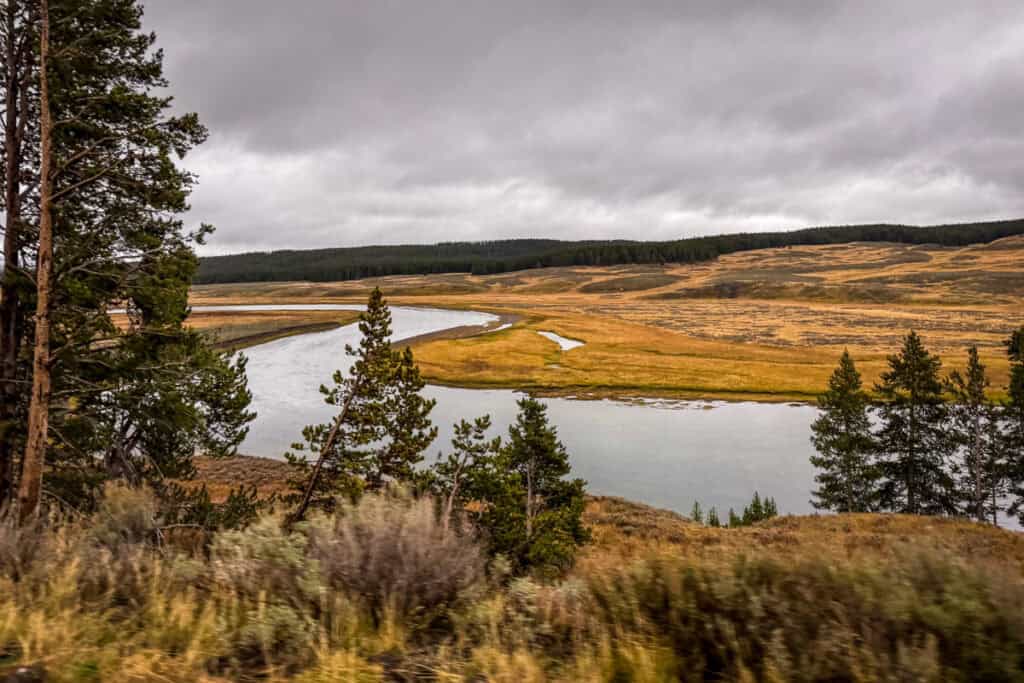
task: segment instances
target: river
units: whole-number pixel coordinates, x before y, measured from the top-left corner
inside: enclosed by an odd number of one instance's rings
[[[587,479],[589,492],[618,496],[687,514],[696,499],[706,509],[714,504],[723,518],[731,506],[739,512],[755,491],[775,498],[781,513],[808,513],[814,471],[808,459],[812,452],[809,427],[817,412],[812,406],[745,402],[652,402],[636,403],[544,398],[550,418],[569,453],[574,475]],[[350,365],[343,346],[358,343],[359,333],[354,324],[339,329],[284,338],[247,349],[249,384],[257,417],[240,451],[247,454],[279,458],[299,436],[305,423],[329,421],[333,414],[317,390],[321,383],[329,383],[333,370]],[[505,434],[516,413],[516,401],[522,394],[508,390],[481,390],[428,386],[424,394],[438,400],[432,416],[440,435],[428,451],[427,463],[449,447],[452,423],[490,413],[496,434]],[[492,323],[497,318],[487,313],[392,306],[394,341],[454,327]],[[199,310],[361,310],[361,305],[295,305],[195,307]]]

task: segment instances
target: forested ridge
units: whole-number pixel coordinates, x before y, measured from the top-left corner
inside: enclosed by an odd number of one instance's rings
[[[540,239],[519,239],[476,242],[448,242],[430,245],[402,245],[257,252],[202,258],[195,282],[206,283],[306,280],[313,281],[340,281],[382,276],[461,272],[492,274],[543,267],[636,264],[689,263],[710,260],[722,255],[742,251],[789,246],[835,244],[854,242],[886,242],[956,246],[990,242],[1004,237],[1024,234],[1024,219],[925,226],[873,224],[819,227],[791,231],[727,234],[667,241],[567,241]]]

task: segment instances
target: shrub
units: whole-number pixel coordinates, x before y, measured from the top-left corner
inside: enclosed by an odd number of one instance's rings
[[[115,553],[126,546],[136,546],[153,542],[159,523],[159,503],[152,491],[143,487],[132,487],[119,483],[108,483],[104,488],[102,496],[88,528],[88,538],[101,547]]]
[[[209,573],[212,591],[220,600],[233,599],[238,607],[230,612],[230,621],[224,625],[234,646],[233,658],[242,666],[251,666],[255,663],[293,665],[311,658],[318,630],[315,616],[323,591],[316,563],[310,562],[306,554],[307,538],[299,533],[285,533],[278,517],[266,516],[247,529],[220,532],[211,546]]]
[[[434,501],[427,497],[413,499],[402,494],[384,495],[366,495],[357,504],[347,506],[332,518],[315,521],[308,527],[311,541],[310,554],[318,560],[329,585],[343,590],[358,598],[378,620],[386,608],[401,616],[420,616],[429,619],[481,580],[484,575],[484,558],[476,540],[467,530],[456,525],[446,531],[438,517]]]
[[[682,677],[798,681],[843,680],[1020,680],[1024,647],[1024,587],[1018,579],[993,577],[958,565],[936,555],[925,554],[896,558],[882,565],[835,567],[814,558],[784,563],[766,559],[741,561],[725,572],[680,561],[649,561],[602,578],[591,577],[590,587],[607,628],[614,632],[646,633],[666,644],[675,654]]]
[[[29,572],[33,565],[47,553],[50,547],[50,540],[44,524],[40,521],[24,527],[19,525],[13,513],[0,513],[0,576],[5,576],[14,581],[18,581]]]

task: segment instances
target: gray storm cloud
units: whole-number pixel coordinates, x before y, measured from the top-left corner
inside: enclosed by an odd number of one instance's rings
[[[669,239],[699,234],[874,221],[926,223],[1022,216],[1024,206],[1024,2],[925,2],[431,2],[299,0],[290,4],[257,0],[151,0],[144,25],[158,34],[178,108],[197,111],[211,130],[210,141],[185,161],[201,177],[189,220],[213,222],[219,230],[207,252],[520,237]]]

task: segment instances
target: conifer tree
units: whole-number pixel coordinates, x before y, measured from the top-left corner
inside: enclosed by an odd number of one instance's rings
[[[814,508],[841,512],[865,512],[877,509],[878,471],[873,462],[875,444],[871,432],[868,395],[862,388],[862,380],[848,351],[844,351],[837,367],[830,378],[828,389],[817,399],[821,414],[812,425],[812,442],[817,452],[809,459],[818,470],[814,478],[819,487],[812,492]]]
[[[36,141],[38,126],[37,101],[36,48],[38,41],[35,2],[31,0],[7,0],[2,5],[2,23],[0,27],[0,57],[2,61],[3,115],[4,145],[0,151],[3,169],[3,271],[0,277],[0,509],[12,501],[17,483],[16,460],[24,448],[25,410],[27,406],[28,368],[22,357],[34,283],[27,268],[26,248],[34,242],[32,220],[34,192],[27,190],[38,182]]]
[[[716,507],[712,506],[709,510],[707,515],[707,519],[706,526],[714,528],[721,528],[721,522]]]
[[[690,515],[691,520],[699,524],[704,524],[704,516],[699,501],[695,501],[692,509]]]
[[[36,263],[36,302],[32,376],[25,451],[22,460],[17,502],[19,520],[23,523],[37,514],[41,498],[43,473],[49,433],[49,415],[52,385],[51,328],[54,242],[54,165],[53,121],[49,82],[50,72],[50,21],[48,0],[40,0],[39,98],[40,104],[40,204],[39,228]]]
[[[750,525],[763,519],[763,511],[762,502],[758,492],[755,490],[751,503],[744,509],[741,521],[744,526]]]
[[[421,393],[425,385],[410,348],[406,347],[402,352],[393,353],[392,367],[385,407],[386,417],[385,432],[387,444],[371,453],[365,486],[371,490],[379,489],[389,482],[412,482],[415,477],[415,466],[423,460],[423,453],[437,436],[437,428],[432,425],[429,416],[437,401],[424,398]]]
[[[148,478],[170,462],[161,450],[176,427],[182,438],[175,440],[173,461],[187,453],[185,442],[218,441],[218,453],[238,442],[249,418],[243,371],[224,354],[210,352],[208,342],[185,328],[188,286],[198,264],[192,249],[213,230],[209,225],[188,233],[181,222],[195,178],[176,163],[207,134],[194,114],[172,116],[155,35],[141,31],[142,6],[135,0],[49,0],[51,58],[49,67],[16,56],[40,35],[41,13],[23,10],[38,3],[9,2],[4,47],[15,47],[16,76],[23,83],[46,77],[48,93],[4,79],[4,103],[8,113],[18,111],[11,154],[5,157],[5,263],[17,266],[4,272],[1,341],[3,360],[3,408],[0,412],[0,506],[12,480],[19,477],[33,508],[44,463],[48,490],[58,489],[76,508],[87,508],[100,482],[130,472]],[[25,264],[45,265],[33,255],[51,253],[49,282],[25,275]],[[17,389],[31,380],[50,392],[38,392],[31,411],[27,393]],[[10,444],[24,445],[26,458],[12,468]],[[35,347],[44,362],[40,368],[29,369],[27,349]],[[52,151],[51,173],[39,174],[43,148]],[[49,144],[43,144],[44,99],[50,107]],[[112,312],[126,310],[129,326],[116,325]],[[215,384],[227,392],[223,403],[214,391],[204,391]],[[103,442],[110,433],[126,436],[118,443]],[[204,406],[197,409],[192,401],[201,393]],[[6,380],[15,374],[15,388]]]
[[[888,356],[889,370],[883,374],[875,389],[882,400],[879,409],[881,426],[876,436],[880,453],[878,463],[884,479],[879,492],[881,506],[892,511],[914,514],[955,514],[957,510],[957,495],[952,477],[947,468],[951,446],[944,427],[948,412],[942,394],[943,385],[939,376],[941,362],[938,357],[928,352],[915,332],[911,331],[905,338],[899,354]]]
[[[487,438],[487,433],[491,426],[489,414],[477,418],[471,423],[463,419],[455,427],[452,442],[452,452],[442,459],[441,454],[434,468],[433,485],[443,502],[442,519],[444,527],[447,531],[456,506],[464,507],[469,502],[481,496],[479,481],[486,476],[487,470],[493,466],[493,462],[501,446],[501,437]]]
[[[728,515],[728,528],[737,528],[743,525],[741,518],[736,514],[733,508],[730,508]]]
[[[589,539],[589,533],[582,523],[585,481],[579,479],[565,480],[570,473],[568,454],[557,436],[556,429],[548,423],[545,405],[529,397],[518,401],[519,413],[515,423],[509,426],[509,436],[486,480],[481,482],[480,495],[485,507],[478,518],[489,539],[492,552],[506,555],[518,570],[558,571],[566,569],[571,565],[577,548]]]
[[[369,298],[366,311],[360,314],[358,326],[361,336],[358,349],[346,344],[345,353],[354,360],[347,374],[338,369],[332,374],[333,386],[320,385],[325,402],[336,407],[338,411],[331,423],[306,426],[303,431],[304,442],[292,444],[297,453],[287,453],[286,458],[297,470],[297,476],[290,484],[301,492],[291,521],[301,520],[310,506],[333,509],[337,495],[356,497],[364,488],[369,456],[365,448],[384,439],[386,387],[392,377],[391,316],[379,289],[375,288]],[[312,464],[302,454],[303,450],[318,453],[317,460]]]
[[[957,449],[957,487],[962,505],[962,513],[982,522],[992,519],[996,515],[999,496],[1004,487],[1006,467],[1001,456],[1002,437],[996,408],[985,394],[989,384],[985,366],[981,363],[976,346],[970,346],[965,375],[954,369],[947,381],[947,388],[954,400],[950,410],[949,437]]]
[[[365,488],[379,488],[392,481],[410,481],[423,452],[437,434],[428,418],[435,401],[424,399],[419,393],[424,384],[410,350],[394,351],[391,345],[391,313],[378,287],[369,296],[367,310],[360,315],[359,328],[361,335],[358,349],[346,344],[346,354],[355,359],[348,373],[335,370],[332,387],[320,386],[326,402],[339,410],[330,423],[307,426],[303,431],[304,442],[293,444],[296,453],[287,453],[286,458],[298,471],[291,484],[299,493],[291,498],[298,503],[288,522],[301,520],[310,506],[332,509],[339,494],[354,498]],[[313,464],[300,454],[304,451],[318,453]]]
[[[1005,412],[1006,427],[1003,439],[1003,447],[1008,466],[1008,473],[1013,500],[1009,509],[1010,514],[1017,515],[1020,522],[1024,525],[1024,326],[1014,332],[1006,342],[1007,352],[1010,362],[1010,381],[1007,389],[1008,399]]]

